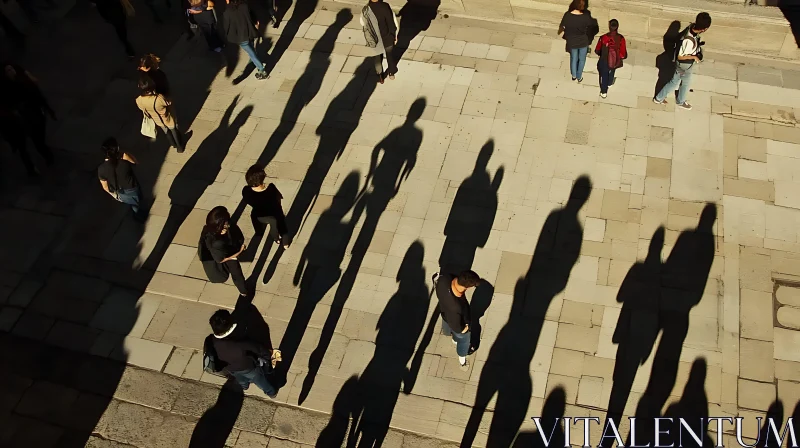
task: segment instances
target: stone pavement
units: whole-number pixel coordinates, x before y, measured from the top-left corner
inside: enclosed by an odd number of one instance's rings
[[[609,404],[625,415],[636,415],[644,397],[656,398],[658,413],[693,394],[698,359],[706,366],[699,383],[710,416],[747,416],[746,437],[756,438],[755,420],[780,398],[787,416],[800,398],[798,301],[800,193],[800,128],[797,121],[800,90],[791,87],[794,71],[708,60],[698,67],[690,97],[692,112],[651,103],[660,55],[634,48],[607,99],[600,99],[591,59],[583,85],[571,82],[562,42],[517,25],[441,18],[412,39],[396,80],[377,86],[357,22],[328,2],[295,27],[285,25],[261,47],[288,45],[267,81],[230,82],[247,60],[228,60],[228,69],[198,41],[179,41],[165,57],[165,69],[175,85],[179,121],[193,133],[183,155],[141,139],[130,79],[115,79],[86,116],[68,115],[50,139],[69,154],[93,153],[102,136],[113,132],[140,160],[140,178],[155,201],[146,226],[137,225],[96,186],[88,162],[58,178],[5,193],[2,230],[16,237],[1,248],[0,325],[10,359],[36,352],[39,367],[53,352],[63,363],[54,373],[22,368],[2,384],[11,392],[0,413],[25,422],[0,439],[13,447],[44,433],[36,421],[45,421],[55,435],[38,446],[86,443],[144,446],[183,445],[214,399],[220,378],[202,373],[200,351],[213,310],[236,305],[234,285],[207,283],[195,252],[206,211],[219,204],[238,209],[244,171],[256,160],[268,162],[268,174],[284,195],[284,207],[299,233],[288,252],[261,250],[244,269],[269,276],[253,300],[290,364],[277,406],[245,398],[241,416],[268,408],[253,430],[234,424],[229,446],[259,446],[314,442],[317,433],[296,434],[265,415],[304,410],[353,414],[349,401],[366,396],[360,417],[366,432],[399,430],[457,442],[469,431],[475,446],[534,430],[528,417],[540,415],[546,399],[563,396],[566,416],[605,416]],[[480,319],[480,346],[467,371],[459,370],[449,338],[439,334],[429,289],[440,262],[469,265],[490,283],[471,297]],[[76,426],[59,415],[87,393],[90,418]],[[59,380],[59,376],[98,378],[101,391]],[[61,396],[50,415],[30,404]],[[69,356],[81,357],[89,367],[69,373]],[[179,411],[184,396],[207,397],[188,404],[192,412]],[[179,428],[174,439],[158,436],[163,426]],[[254,232],[247,218],[238,221],[249,240]],[[581,443],[582,431],[574,430],[571,442]]]

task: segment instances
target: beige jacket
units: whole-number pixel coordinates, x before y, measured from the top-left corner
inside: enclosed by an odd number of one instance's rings
[[[172,104],[163,95],[151,96],[137,96],[136,103],[139,109],[144,113],[148,115],[154,120],[156,125],[163,128],[164,127],[172,129],[176,127],[174,111]]]

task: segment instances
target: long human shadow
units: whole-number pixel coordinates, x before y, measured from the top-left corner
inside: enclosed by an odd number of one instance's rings
[[[707,421],[709,414],[709,405],[705,387],[705,383],[707,375],[707,361],[703,358],[697,358],[693,362],[688,379],[680,399],[668,407],[664,413],[664,417],[674,419],[664,426],[671,427],[669,434],[661,435],[661,440],[664,440],[664,446],[673,443],[688,448],[712,448],[714,443],[709,434],[708,425],[703,423]],[[681,427],[680,418],[691,429],[691,433]],[[691,434],[695,435],[701,440],[694,439]],[[642,422],[646,424],[651,422]]]
[[[800,4],[791,0],[768,0],[766,4],[774,6],[775,2],[789,24],[792,33],[795,39],[796,44],[800,49]]]
[[[550,392],[546,399],[542,409],[539,424],[536,431],[526,431],[520,432],[513,444],[513,448],[534,448],[563,447],[567,441],[562,421],[565,415],[566,401],[566,393],[563,387],[559,386]]]
[[[377,82],[370,82],[375,76],[371,58],[365,58],[343,90],[331,102],[321,122],[315,132],[320,138],[318,146],[287,214],[286,221],[289,232],[293,236],[299,233],[304,217],[316,201],[323,183],[334,163],[342,154],[357,124],[357,118],[361,116],[368,100],[374,91]],[[264,275],[262,282],[266,283],[271,278],[284,251],[283,247],[279,247]],[[356,118],[356,123],[340,121],[340,116],[344,111]]]
[[[288,324],[280,344],[283,359],[276,372],[276,386],[282,386],[286,380],[286,374],[292,363],[311,319],[312,314],[317,305],[341,277],[340,265],[344,259],[347,246],[359,217],[357,211],[348,219],[346,215],[354,209],[359,188],[360,174],[355,170],[345,178],[333,199],[331,206],[322,213],[300,257],[294,277],[294,284],[300,287],[297,303]]]
[[[270,137],[257,163],[266,166],[272,161],[286,138],[295,127],[300,114],[304,108],[314,99],[319,92],[324,78],[331,64],[332,54],[337,37],[346,24],[352,20],[353,16],[349,9],[344,9],[338,12],[335,22],[328,28],[312,49],[307,67],[294,86],[280,120],[280,124]]]
[[[356,439],[360,448],[381,447],[388,432],[393,412],[399,396],[401,388],[406,382],[414,382],[419,372],[410,370],[405,366],[413,356],[417,340],[425,325],[431,297],[426,284],[426,271],[423,265],[424,257],[424,247],[420,241],[414,241],[407,250],[397,274],[398,290],[390,299],[378,321],[374,355],[365,369],[358,383],[359,399],[358,403],[362,406],[355,436],[356,438],[349,441],[348,446],[355,446]]]
[[[171,204],[166,222],[152,251],[142,266],[155,270],[178,231],[180,227],[208,187],[213,184],[220,171],[230,146],[241,128],[246,122],[252,111],[252,106],[246,106],[231,122],[231,117],[239,98],[236,96],[225,112],[219,125],[200,145],[197,150],[183,166],[174,179],[169,191],[169,196]]]
[[[190,448],[224,448],[227,440],[241,411],[244,399],[244,394],[242,388],[234,379],[230,378],[221,389],[216,403],[203,414],[195,426],[190,442]],[[246,298],[239,297],[232,313],[232,317],[237,324],[236,331],[229,337],[253,340],[272,349],[269,327],[257,308]]]
[[[656,56],[655,65],[658,71],[657,79],[654,90],[653,96],[657,95],[672,78],[675,72],[674,52],[674,48],[678,41],[682,30],[680,21],[675,20],[669,25],[662,38],[663,52]]]
[[[456,193],[444,230],[445,240],[439,260],[441,272],[457,273],[467,269],[471,269],[477,249],[485,247],[491,232],[498,208],[498,191],[504,175],[504,167],[500,166],[493,179],[488,170],[488,163],[494,151],[494,141],[490,139],[481,148],[472,173],[462,181]]]
[[[699,303],[703,295],[714,258],[715,248],[714,225],[717,215],[716,205],[708,203],[703,209],[697,226],[693,229],[683,231],[679,236],[669,256],[662,266],[660,278],[660,292],[658,314],[658,326],[661,337],[653,359],[653,364],[646,388],[639,400],[635,415],[645,421],[659,417],[676,382],[682,348],[689,329],[689,316],[691,309]],[[653,437],[652,428],[645,425],[641,438]]]
[[[612,339],[618,346],[613,376],[613,384],[608,405],[607,419],[613,419],[615,424],[619,427],[632,387],[638,368],[648,359],[654,347],[659,329],[660,274],[662,265],[661,256],[666,230],[660,226],[653,234],[645,260],[634,264],[627,273],[618,291],[617,302],[622,303],[622,307]]]
[[[544,324],[546,312],[555,296],[564,290],[573,267],[578,259],[583,237],[583,228],[579,221],[578,214],[591,193],[591,183],[588,177],[582,176],[576,180],[566,205],[548,214],[533,254],[529,269],[524,278],[519,278],[514,289],[513,300],[507,323],[500,331],[490,350],[480,377],[474,405],[461,442],[462,447],[472,446],[484,413],[493,396],[497,393],[497,398],[486,447],[507,447],[511,445],[525,418],[532,392],[530,367]]]
[[[397,14],[400,18],[397,39],[397,43],[394,48],[394,56],[396,61],[399,61],[405,53],[409,46],[411,41],[421,33],[429,28],[433,20],[435,20],[442,0],[408,0]]]
[[[334,400],[330,419],[325,428],[321,431],[316,443],[316,448],[343,447],[346,440],[356,440],[355,433],[360,416],[361,406],[358,401],[359,387],[359,379],[357,375],[353,375],[347,380]]]
[[[355,283],[359,270],[377,229],[379,220],[391,201],[398,193],[401,185],[408,177],[415,166],[417,154],[422,142],[423,132],[415,125],[423,113],[427,103],[424,98],[418,98],[412,104],[403,124],[393,130],[374,148],[366,181],[355,207],[358,215],[365,210],[365,220],[352,248],[350,261],[337,287],[330,310],[322,329],[318,344],[310,356],[308,371],[304,379],[299,399],[301,405],[311,389],[347,300]],[[372,191],[366,192],[371,181]]]
[[[292,15],[287,22],[267,61],[265,63],[265,68],[268,74],[272,71],[285,52],[287,50],[299,31],[300,26],[313,14],[318,4],[318,0],[296,0]]]

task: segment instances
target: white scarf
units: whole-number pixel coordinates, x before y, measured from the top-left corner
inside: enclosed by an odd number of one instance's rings
[[[234,323],[229,330],[225,333],[221,335],[218,335],[214,334],[215,337],[219,339],[220,339],[224,338],[228,336],[234,331],[238,324]]]

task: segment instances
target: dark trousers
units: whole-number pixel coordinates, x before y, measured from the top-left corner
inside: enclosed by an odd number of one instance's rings
[[[263,233],[269,226],[269,234],[272,239],[276,241],[282,238],[288,238],[288,228],[286,224],[285,216],[282,215],[278,216],[263,216],[254,218],[259,225],[255,228],[258,233]]]
[[[238,260],[225,261],[224,266],[229,273],[234,284],[242,295],[246,295],[248,292],[246,284],[246,280],[244,275],[240,264]]]
[[[100,14],[106,22],[108,22],[114,29],[119,41],[122,43],[128,56],[134,56],[135,52],[128,39],[126,19],[124,14],[105,13],[100,10]]]
[[[161,128],[167,137],[168,142],[171,146],[176,148],[181,152],[184,148],[184,143],[182,133],[177,127],[171,128],[163,127]]]
[[[201,13],[193,15],[192,17],[203,35],[209,48],[213,50],[225,46],[222,41],[216,28],[216,21],[213,12],[207,10]]]
[[[247,390],[251,384],[254,384],[262,390],[267,395],[273,399],[277,393],[277,391],[267,378],[263,368],[258,366],[250,370],[245,371],[231,372],[232,375],[242,388],[243,390]]]
[[[607,93],[609,86],[613,84],[616,69],[609,69],[607,62],[601,59],[598,63],[598,67],[597,65],[600,80],[599,81],[600,83],[601,93]]]
[[[25,124],[28,128],[28,133],[23,129],[8,129],[3,131],[2,135],[14,151],[19,153],[21,159],[26,169],[29,174],[35,174],[35,167],[27,148],[27,138],[30,137],[37,151],[45,160],[48,165],[53,163],[53,155],[51,150],[46,143],[46,118],[42,115],[27,117]]]
[[[385,47],[385,53],[375,56],[375,67],[378,74],[382,76],[386,76],[393,75],[397,73],[397,65],[393,53],[394,48],[393,45]],[[387,69],[385,74],[383,70],[382,63],[384,57],[386,58],[387,64]]]

